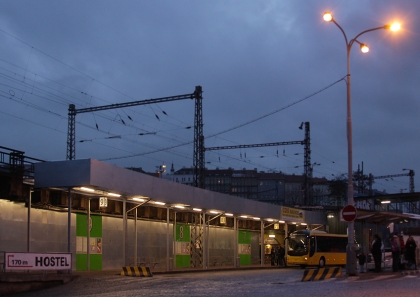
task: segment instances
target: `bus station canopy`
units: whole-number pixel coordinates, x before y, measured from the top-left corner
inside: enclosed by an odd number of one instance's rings
[[[53,188],[97,197],[106,196],[110,199],[120,201],[125,201],[136,204],[136,198],[141,197],[145,198],[149,204],[158,207],[172,207],[181,206],[187,209],[201,209],[205,212],[231,213],[236,216],[249,216],[250,218],[279,220],[281,210],[281,206],[256,201],[202,189],[166,180],[120,167],[93,159],[74,160],[35,163],[35,188]],[[82,191],[90,188],[91,193]]]
[[[357,215],[355,221],[376,224],[387,224],[392,223],[407,222],[411,219],[420,219],[420,216],[412,214],[394,212],[384,211],[375,211],[361,210],[357,210]]]

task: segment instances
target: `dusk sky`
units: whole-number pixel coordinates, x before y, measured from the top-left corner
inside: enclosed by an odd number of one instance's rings
[[[311,130],[311,163],[322,164],[314,167],[314,176],[332,179],[341,174],[347,174],[346,97],[346,46],[342,32],[334,23],[323,21],[323,12],[330,11],[351,40],[362,31],[399,21],[402,29],[397,32],[383,29],[364,34],[357,40],[370,46],[370,53],[363,54],[356,42],[351,50],[353,145],[353,169],[364,163],[364,173],[376,176],[404,174],[403,168],[414,170],[416,191],[420,190],[420,88],[420,0],[340,1],[198,0],[88,1],[2,0],[0,6],[0,146],[22,151],[29,157],[49,161],[66,159],[69,103],[82,108],[193,93],[196,85],[202,86],[205,147],[295,141],[304,140],[304,131],[297,129],[302,122],[309,122]],[[159,165],[174,166],[176,170],[193,165],[193,133],[194,119],[194,100],[172,102],[76,115],[76,159],[92,158],[124,167],[142,167],[145,171],[154,172]],[[303,174],[303,145],[213,151],[205,152],[206,168],[257,169],[261,171]],[[409,192],[409,176],[375,180],[374,188],[390,193]]]

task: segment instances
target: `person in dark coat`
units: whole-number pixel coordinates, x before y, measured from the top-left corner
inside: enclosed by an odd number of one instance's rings
[[[281,267],[282,266],[286,266],[285,257],[285,248],[283,248],[280,244],[280,254],[279,259]]]
[[[271,255],[270,253],[271,259],[271,266],[274,266],[275,264],[275,251],[273,247],[271,250]]]
[[[402,234],[398,235],[400,246],[401,255],[405,254],[405,244],[404,239]]]
[[[410,265],[411,267],[414,263],[414,269],[417,269],[416,256],[415,254],[417,245],[413,237],[414,236],[409,236],[409,237],[406,242],[405,246],[406,252],[406,259]]]
[[[375,234],[372,243],[372,247],[371,249],[372,255],[374,259],[375,264],[375,268],[374,272],[380,272],[381,270],[382,250],[381,252],[382,241],[378,234]]]
[[[393,259],[392,266],[393,272],[396,272],[400,270],[400,259],[401,247],[399,243],[399,239],[397,235],[394,235],[392,240],[391,243],[392,261]]]

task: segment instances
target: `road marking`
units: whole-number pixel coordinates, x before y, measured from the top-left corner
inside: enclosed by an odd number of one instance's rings
[[[359,276],[348,277],[341,281],[344,282],[355,282],[353,281],[362,282],[367,282],[383,280],[391,280],[391,278],[396,278],[399,276],[397,275],[377,275],[379,276],[369,277],[363,277],[363,278]]]

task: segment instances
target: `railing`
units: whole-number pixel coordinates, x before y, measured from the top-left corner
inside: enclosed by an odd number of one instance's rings
[[[40,162],[46,162],[43,160],[24,156],[24,152],[12,149],[6,147],[0,146],[0,171],[5,171],[11,173],[18,174],[27,177],[34,177],[34,164]]]
[[[390,268],[392,269],[392,256],[391,252],[382,252],[381,263],[381,269]],[[375,267],[375,263],[372,255],[369,253],[366,260],[366,265],[365,263],[366,270],[373,270]]]

